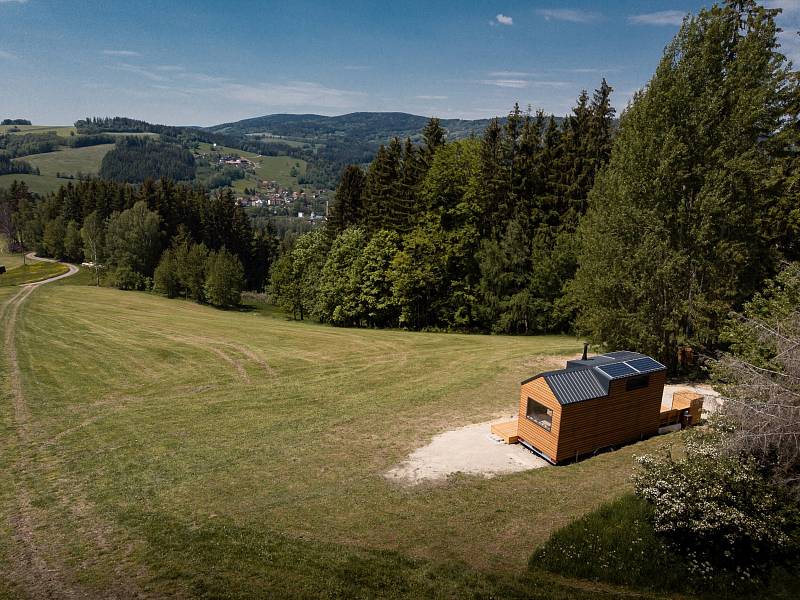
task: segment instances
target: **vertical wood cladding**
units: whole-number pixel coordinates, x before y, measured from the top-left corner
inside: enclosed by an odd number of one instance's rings
[[[564,405],[560,405],[544,378],[539,377],[521,386],[518,436],[555,462],[562,461],[603,448],[637,440],[656,434],[659,427],[661,400],[666,376],[664,372],[650,373],[647,387],[626,391],[626,379],[610,381],[608,396]],[[553,410],[553,424],[549,432],[526,417],[527,397],[530,397]]]

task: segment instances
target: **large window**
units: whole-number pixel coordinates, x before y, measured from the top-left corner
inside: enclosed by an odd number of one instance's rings
[[[649,375],[640,375],[642,376],[633,377],[626,379],[626,391],[630,391],[644,388],[648,387],[649,383]]]
[[[529,397],[527,400],[527,409],[526,414],[527,418],[542,427],[548,431],[551,431],[552,425],[552,419],[553,411],[540,403]]]

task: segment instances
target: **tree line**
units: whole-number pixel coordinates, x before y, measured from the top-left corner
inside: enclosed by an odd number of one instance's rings
[[[39,198],[30,193],[24,183],[14,183],[8,191],[0,190],[0,231],[24,249],[34,249],[38,254],[75,262],[86,261],[92,263],[99,284],[101,279],[121,289],[155,289],[172,296],[174,288],[166,285],[164,261],[167,266],[174,253],[185,247],[200,248],[193,256],[194,268],[206,276],[217,276],[230,283],[231,294],[225,295],[220,284],[214,284],[200,293],[191,293],[193,299],[224,305],[238,303],[238,294],[243,289],[262,289],[277,249],[278,241],[269,226],[255,229],[229,189],[212,194],[201,188],[175,183],[165,179],[134,185],[98,179],[68,183],[55,193]]]
[[[100,178],[129,183],[141,183],[148,179],[168,179],[176,181],[190,181],[195,178],[196,170],[194,155],[189,151],[177,145],[149,139],[145,137],[128,137],[118,140],[116,146],[103,157],[99,171]]]
[[[586,198],[597,173],[610,156],[615,112],[610,102],[611,88],[604,79],[592,96],[582,92],[572,113],[559,126],[554,118],[515,107],[503,124],[493,119],[481,138],[448,142],[438,120],[433,118],[422,133],[422,145],[396,139],[381,148],[365,173],[357,164],[344,169],[325,232],[309,233],[275,264],[272,280],[274,294],[280,303],[300,318],[311,316],[333,324],[479,330],[509,333],[535,333],[565,330],[570,324],[570,310],[560,302],[564,286],[574,275],[578,260],[575,231],[587,207]]]

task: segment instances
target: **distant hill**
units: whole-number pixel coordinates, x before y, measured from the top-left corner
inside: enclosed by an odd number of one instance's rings
[[[311,114],[274,114],[208,127],[209,131],[231,135],[243,135],[264,134],[283,137],[304,139],[310,142],[324,143],[327,138],[348,138],[366,142],[381,143],[394,137],[416,139],[430,118],[401,112],[357,112],[333,117]],[[459,139],[475,135],[481,135],[491,119],[466,120],[460,119],[441,119],[442,127],[447,130],[449,139]]]

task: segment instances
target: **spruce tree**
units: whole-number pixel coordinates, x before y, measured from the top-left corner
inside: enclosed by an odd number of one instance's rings
[[[622,117],[609,164],[601,172],[590,197],[590,208],[583,222],[580,267],[572,286],[574,304],[579,311],[578,328],[592,339],[616,348],[626,347],[652,354],[673,365],[678,345],[691,344],[706,352],[715,349],[722,320],[758,289],[765,276],[774,273],[779,256],[770,236],[771,212],[780,197],[769,184],[777,164],[770,152],[770,141],[783,127],[790,105],[788,98],[799,91],[794,77],[777,47],[775,13],[746,0],[713,7],[687,20],[669,46],[652,80]]]

